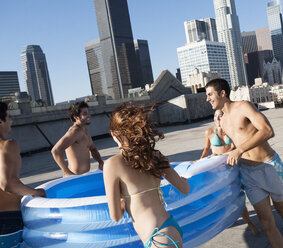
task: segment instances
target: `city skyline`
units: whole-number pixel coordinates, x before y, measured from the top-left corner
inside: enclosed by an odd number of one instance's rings
[[[49,1],[45,0],[41,1],[29,0],[25,1],[11,0],[0,4],[0,24],[4,31],[0,41],[0,71],[18,71],[21,91],[26,91],[23,78],[23,72],[21,67],[20,54],[24,46],[36,44],[41,46],[44,51],[48,64],[55,103],[73,99],[91,94],[91,89],[84,49],[84,43],[99,37],[98,33],[93,0],[78,1],[74,0]],[[134,39],[144,39],[148,40],[154,79],[166,68],[174,75],[178,66],[177,47],[184,45],[186,38],[184,32],[184,22],[194,19],[215,18],[213,0],[204,0],[199,3],[182,0],[177,2],[168,0],[145,1],[128,0],[129,9]],[[266,10],[268,0],[262,2],[251,0],[247,2],[236,1],[237,13],[239,17],[241,31],[251,31],[268,26]],[[254,8],[251,14],[250,8]]]

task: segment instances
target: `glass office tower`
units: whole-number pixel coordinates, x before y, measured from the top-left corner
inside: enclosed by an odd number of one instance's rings
[[[28,93],[34,101],[43,101],[47,105],[54,105],[54,103],[51,85],[47,64],[46,60],[45,55],[39,45],[29,45],[24,47],[21,54],[22,68],[23,68],[24,78],[26,85]]]
[[[282,15],[280,11],[280,1],[269,1],[267,5],[267,15],[268,19],[269,27],[272,43],[274,56],[281,62],[281,67],[283,64],[283,30],[282,19]]]
[[[19,84],[18,75],[16,71],[0,71],[0,98],[4,96],[9,96],[11,93],[20,92],[20,88]]]
[[[132,88],[139,87],[140,83],[138,79],[138,71],[134,45],[127,0],[94,0],[97,22],[99,32],[101,52],[103,58],[103,62],[105,74],[107,94],[111,96],[115,99],[124,98],[128,93],[128,89]]]

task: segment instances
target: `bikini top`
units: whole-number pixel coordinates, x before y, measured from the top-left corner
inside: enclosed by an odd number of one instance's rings
[[[211,145],[214,146],[218,147],[219,146],[231,145],[232,143],[232,141],[227,135],[224,141],[225,142],[223,145],[218,135],[217,134],[217,128],[215,128],[215,131],[213,136],[211,140]]]
[[[134,194],[128,195],[122,195],[123,198],[129,198],[144,194],[144,193],[149,192],[154,190],[158,190],[158,194],[162,205],[163,203],[167,208],[167,205],[164,199],[162,190],[161,190],[160,186],[156,186],[158,187],[154,187],[140,192]]]

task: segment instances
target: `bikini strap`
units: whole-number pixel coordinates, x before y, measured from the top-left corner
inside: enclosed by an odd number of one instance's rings
[[[167,206],[167,204],[163,196],[163,192],[160,187],[159,185],[158,190],[158,194],[162,205],[163,204],[166,208]]]
[[[174,245],[178,248],[177,243],[178,245],[179,241],[175,242],[171,237],[161,232],[159,232],[160,230],[157,226],[153,231],[151,235],[149,240],[145,243],[144,247],[146,248],[150,248],[152,244],[160,246],[169,246]],[[172,243],[167,244],[163,244],[153,240],[154,237],[158,235],[161,235],[167,237]]]
[[[166,204],[165,200],[163,196],[163,193],[160,187],[161,186],[157,186],[157,187],[152,188],[139,192],[135,194],[129,195],[121,195],[122,198],[129,198],[137,196],[143,194],[147,192],[149,192],[153,190],[158,190],[158,194],[162,205],[163,203],[166,208],[167,206],[167,202]]]
[[[158,187],[151,188],[137,193],[129,195],[125,195],[122,197],[127,198],[129,198],[137,196],[147,192],[149,192],[153,190],[156,190],[156,188],[159,192],[160,186],[156,186]]]

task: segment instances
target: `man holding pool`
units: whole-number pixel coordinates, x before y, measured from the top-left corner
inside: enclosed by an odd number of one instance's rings
[[[270,197],[273,201],[273,205],[279,214],[283,219],[283,184],[275,168],[282,173],[282,162],[277,154],[266,141],[274,136],[273,130],[269,122],[264,115],[257,110],[250,102],[244,101],[233,102],[229,99],[230,89],[228,82],[222,79],[213,79],[206,86],[207,101],[211,103],[213,110],[221,109],[224,113],[221,121],[221,125],[224,131],[234,142],[236,148],[228,153],[227,163],[232,166],[239,163],[242,176],[242,182],[245,188],[246,193],[256,212],[269,241],[273,248],[283,248],[283,238],[276,225],[270,202]]]
[[[19,174],[21,167],[21,163],[20,148],[18,142],[10,139],[6,139],[6,137],[11,131],[12,120],[9,115],[8,108],[6,103],[0,102],[0,235],[4,235],[13,233],[18,231],[22,229],[23,225],[22,217],[20,209],[21,197],[27,195],[46,197],[45,189],[34,189],[27,186],[22,183],[19,178]]]

